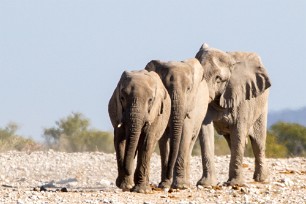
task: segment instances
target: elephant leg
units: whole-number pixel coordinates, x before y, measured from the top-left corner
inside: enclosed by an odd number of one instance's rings
[[[242,170],[242,166],[244,153],[245,147],[246,141],[245,143],[247,132],[244,128],[238,128],[230,135],[231,149],[231,155],[229,169],[229,177],[228,181],[230,185],[240,185],[244,184],[244,180]]]
[[[261,115],[255,123],[253,127],[253,133],[250,137],[253,151],[255,159],[255,171],[253,177],[255,181],[261,182],[265,181],[268,177],[268,171],[267,166],[265,160],[265,156],[266,136],[266,115]]]
[[[169,151],[170,150],[169,143],[169,138],[167,130],[166,131],[162,137],[159,141],[159,145],[161,160],[161,181],[164,181],[166,178],[166,173],[168,165]],[[161,185],[160,183],[159,186]]]
[[[132,188],[133,183],[132,178],[133,177],[127,178],[125,178],[124,165],[124,156],[126,143],[125,134],[125,128],[123,127],[119,127],[121,128],[115,128],[114,133],[114,143],[116,154],[117,164],[118,172],[118,176],[116,179],[116,186],[122,189],[127,189]],[[123,182],[127,184],[127,186],[124,186]]]
[[[213,123],[204,121],[200,130],[199,137],[200,144],[201,148],[202,161],[203,173],[202,177],[197,183],[197,185],[205,186],[209,186],[216,185],[217,182],[216,177],[215,169],[214,156],[214,130]]]
[[[186,159],[188,161],[186,161],[185,176],[185,181],[186,187],[190,186],[191,185],[190,180],[190,163],[192,150],[190,151],[189,152]]]
[[[185,175],[187,183],[188,182],[190,182],[190,167],[192,152],[194,146],[196,141],[199,134],[200,128],[197,128],[199,129],[195,131],[193,136],[192,137],[192,138],[189,149],[189,153],[187,158],[186,171],[186,175]]]
[[[190,150],[191,142],[193,134],[193,121],[189,119],[185,119],[184,125],[183,127],[183,131],[180,143],[178,155],[175,165],[174,172],[173,181],[173,185],[172,183],[173,188],[183,189],[188,188],[190,187],[190,183],[188,179],[187,181],[186,175],[188,170],[188,162],[190,155],[189,156]]]
[[[138,149],[137,165],[134,176],[134,181],[135,185],[132,190],[133,192],[144,193],[150,193],[152,190],[149,184],[149,179],[150,161],[152,154],[157,143],[156,139],[154,134],[148,133],[150,134],[143,135],[139,144]]]

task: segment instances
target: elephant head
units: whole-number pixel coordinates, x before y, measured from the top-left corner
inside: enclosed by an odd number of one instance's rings
[[[232,52],[224,52],[214,48],[210,48],[207,44],[203,44],[196,56],[204,68],[204,78],[206,79],[209,89],[210,100],[215,102],[223,108],[231,108],[236,107],[244,100],[249,100],[258,96],[271,86],[271,84],[266,71],[258,55],[254,53]]]
[[[170,128],[170,152],[167,172],[166,179],[168,179],[167,186],[172,177],[174,167],[178,153],[183,130],[184,122],[186,118],[190,118],[190,114],[194,109],[196,105],[196,96],[198,93],[198,89],[199,85],[203,80],[203,69],[201,65],[197,59],[193,58],[184,61],[178,62],[175,61],[165,62],[154,60],[147,64],[145,69],[149,71],[153,71],[157,73],[160,77],[170,96],[171,100],[171,110],[169,126]]]
[[[109,113],[112,124],[115,130],[115,137],[122,137],[122,140],[126,141],[124,147],[117,147],[116,149],[118,164],[118,170],[124,167],[124,174],[130,176],[133,172],[133,161],[136,154],[140,136],[144,128],[151,124],[159,115],[163,114],[164,102],[168,95],[168,94],[159,77],[156,73],[152,73],[145,70],[139,71],[124,71],[118,84],[109,102]],[[126,135],[117,135],[118,131]],[[115,146],[118,145],[115,140]]]

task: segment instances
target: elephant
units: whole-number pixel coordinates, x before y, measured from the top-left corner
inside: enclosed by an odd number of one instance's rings
[[[108,110],[112,125],[114,128],[114,143],[116,154],[118,172],[118,176],[116,180],[116,185],[124,191],[130,191],[142,193],[148,193],[152,190],[149,184],[149,179],[150,159],[157,143],[163,134],[167,126],[170,116],[171,102],[170,97],[161,80],[157,74],[153,72],[149,72],[145,70],[137,71],[124,71],[109,101]],[[137,155],[137,162],[135,172],[134,171],[135,156]]]
[[[161,155],[162,167],[162,171],[160,187],[165,189],[170,187],[182,189],[190,187],[190,159],[193,147],[196,140],[206,113],[208,105],[209,96],[207,83],[203,77],[204,75],[203,68],[197,59],[192,58],[184,61],[174,61],[164,62],[157,60],[153,60],[146,65],[145,69],[151,72],[156,72],[160,77],[171,98],[171,111],[169,123],[165,133],[168,136],[164,136],[159,142],[159,146]]]
[[[260,58],[256,53],[246,52],[226,52],[210,47],[204,43],[195,56],[200,62],[204,70],[204,77],[208,84],[210,101],[207,112],[200,131],[199,137],[201,148],[203,171],[202,178],[198,181],[197,185],[208,186],[216,184],[216,180],[214,158],[214,127],[218,134],[225,136],[231,153],[227,185],[241,185],[245,182],[243,177],[242,168],[243,157],[246,143],[249,135],[255,159],[255,170],[253,176],[254,180],[260,182],[265,181],[268,177],[269,172],[265,160],[265,150],[269,89],[271,83],[266,70]]]

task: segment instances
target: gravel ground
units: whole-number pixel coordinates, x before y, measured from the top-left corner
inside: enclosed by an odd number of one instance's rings
[[[202,174],[200,157],[192,157],[191,168],[192,172],[192,185],[191,189],[169,192],[165,192],[155,188],[151,194],[141,194],[137,193],[123,192],[115,186],[114,182],[117,174],[115,155],[97,152],[89,153],[69,153],[55,152],[51,150],[46,152],[34,152],[30,153],[22,152],[12,152],[0,153],[0,203],[94,203],[141,203],[145,204],[154,203],[268,203],[306,203],[306,158],[274,159],[268,159],[268,163],[270,171],[270,181],[266,183],[256,183],[251,180],[254,168],[254,158],[245,158],[243,167],[247,183],[244,187],[231,187],[223,186],[222,183],[226,181],[228,172],[229,156],[215,157],[218,179],[220,185],[210,188],[197,188],[195,184]],[[158,155],[154,154],[151,161],[151,172],[150,179],[153,186],[157,185],[160,179],[160,159]]]

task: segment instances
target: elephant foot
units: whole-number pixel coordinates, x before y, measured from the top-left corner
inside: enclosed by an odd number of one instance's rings
[[[227,185],[232,186],[242,186],[246,183],[245,182],[243,177],[236,177],[238,178],[233,178],[228,180],[226,183]]]
[[[152,187],[151,189],[150,185],[140,184],[136,184],[131,190],[132,192],[143,193],[151,193],[152,191]]]
[[[123,190],[124,191],[130,191],[131,188],[132,190],[133,185],[133,181],[131,177],[126,177],[122,179],[123,178],[118,177],[116,180],[116,186]]]
[[[172,188],[175,189],[186,189],[190,188],[190,182],[188,182],[183,178],[176,178],[172,185]]]
[[[172,187],[174,189],[183,189],[181,190],[186,189],[190,188],[190,184],[188,183],[175,183],[177,184],[173,184]]]
[[[209,187],[210,186],[215,186],[217,185],[217,181],[216,178],[212,177],[207,177],[209,178],[204,177],[202,178],[197,182],[197,186]]]
[[[115,182],[117,187],[120,188],[121,182],[122,184],[122,179],[118,177],[116,178],[116,182]]]
[[[163,189],[167,188],[170,189],[171,185],[171,181],[172,180],[166,179],[165,180],[160,182],[158,186],[158,187]]]
[[[253,179],[257,182],[264,182],[268,180],[269,174],[267,168],[262,168],[262,169],[257,171],[255,170],[253,177]]]

